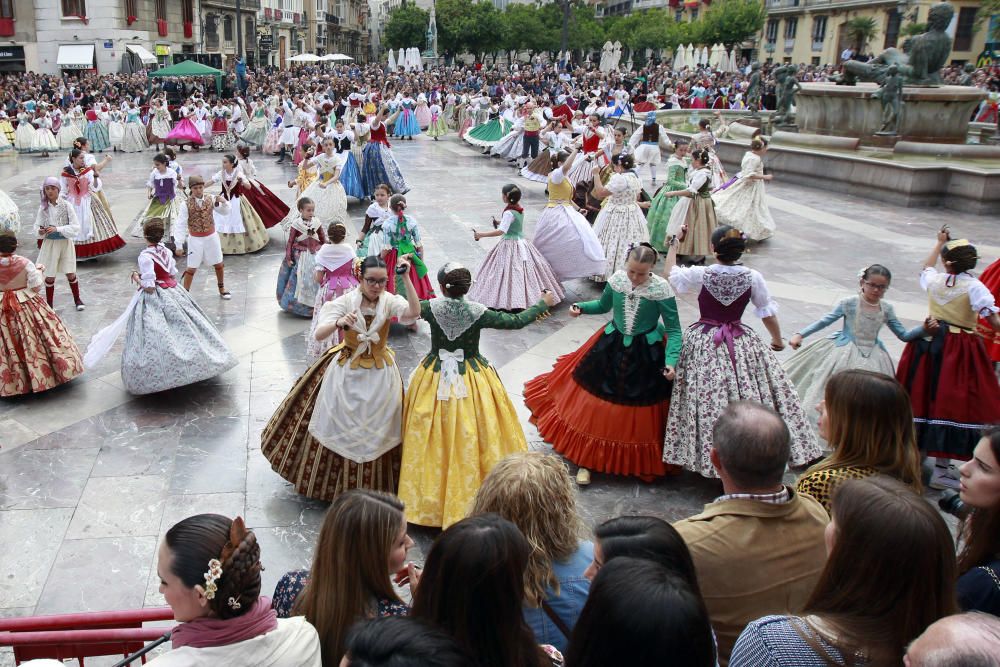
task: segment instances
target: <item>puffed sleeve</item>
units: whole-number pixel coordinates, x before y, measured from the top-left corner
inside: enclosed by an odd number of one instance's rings
[[[668,279],[675,293],[689,293],[701,288],[705,271],[705,267],[698,266],[692,267],[673,266]]]
[[[990,314],[1000,312],[995,302],[993,295],[985,285],[979,280],[972,280],[969,289],[969,296],[972,309],[982,317],[988,317]]]
[[[616,173],[611,176],[605,188],[613,194],[618,194],[628,189],[628,183],[624,175],[619,173]]]
[[[689,192],[696,194],[707,181],[710,175],[709,171],[702,169],[698,169],[692,176],[687,188]]]
[[[138,257],[137,262],[140,275],[140,285],[144,288],[155,287],[155,275],[154,262],[148,253],[141,252]]]
[[[922,290],[927,291],[931,280],[935,278],[938,274],[938,271],[933,267],[925,267],[922,271],[919,278],[919,283]]]
[[[398,294],[390,294],[388,296],[387,307],[391,316],[401,320],[402,321],[409,308],[409,304],[406,298]]]
[[[40,289],[44,282],[44,276],[38,269],[34,262],[29,261],[25,264],[25,268],[27,275],[27,287],[36,291]]]
[[[508,232],[510,227],[514,220],[514,216],[513,211],[509,210],[505,210],[502,215],[499,226],[498,225],[498,230],[503,232],[505,234]]]
[[[351,301],[350,293],[348,293],[327,302],[321,308],[317,320],[317,326],[330,324],[334,324],[342,317],[351,311],[350,305]]]
[[[553,183],[558,184],[562,182],[565,178],[565,174],[562,166],[558,167],[560,168],[555,169],[550,172],[549,177]]]
[[[751,269],[752,282],[751,287],[751,301],[755,307],[755,314],[761,318],[777,315],[778,309],[778,304],[772,299],[770,295],[763,277],[758,271]]]

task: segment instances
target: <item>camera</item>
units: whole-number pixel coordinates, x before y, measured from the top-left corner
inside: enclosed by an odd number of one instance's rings
[[[938,503],[940,509],[944,512],[963,520],[968,514],[970,508],[962,501],[958,492],[954,491],[947,491],[939,498]]]

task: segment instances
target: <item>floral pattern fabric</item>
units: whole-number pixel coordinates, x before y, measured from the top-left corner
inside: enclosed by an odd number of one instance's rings
[[[279,618],[291,618],[295,602],[298,596],[308,583],[310,574],[308,570],[297,570],[286,573],[279,581],[272,596],[271,605]],[[377,617],[398,616],[404,616],[409,614],[410,608],[404,603],[386,599],[378,599],[376,606]]]

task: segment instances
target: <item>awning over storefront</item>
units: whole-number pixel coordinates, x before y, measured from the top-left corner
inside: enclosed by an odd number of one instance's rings
[[[58,67],[62,69],[92,69],[95,67],[94,62],[94,50],[95,48],[93,44],[76,44],[72,45],[60,45],[58,53],[57,62]]]
[[[141,61],[144,65],[157,64],[157,57],[149,51],[143,46],[135,44],[127,44],[126,49],[130,52],[138,56]]]

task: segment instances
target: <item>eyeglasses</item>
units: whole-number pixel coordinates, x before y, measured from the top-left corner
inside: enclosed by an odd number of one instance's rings
[[[876,284],[869,281],[863,281],[865,285],[873,290],[877,291],[881,291],[883,292],[889,289],[889,284]]]
[[[388,281],[388,278],[377,279],[371,278],[364,278],[365,282],[368,286],[375,287],[385,287]]]

